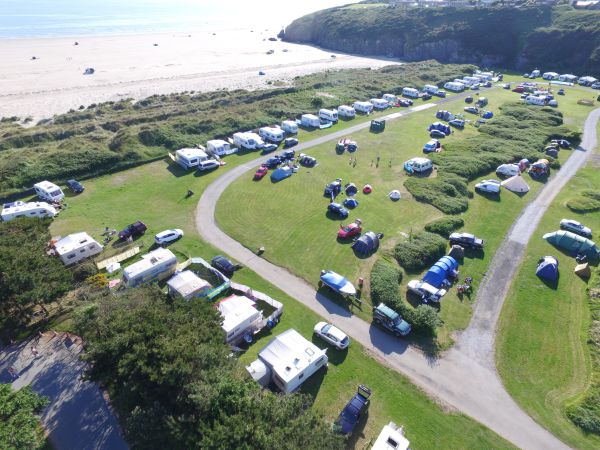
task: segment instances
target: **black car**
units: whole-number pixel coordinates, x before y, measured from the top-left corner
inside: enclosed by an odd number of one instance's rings
[[[428,93],[424,93],[422,94],[421,95],[421,99],[425,101],[426,100],[428,100],[432,98],[432,96]]]
[[[66,184],[73,192],[78,194],[83,192],[85,188],[82,184],[77,181],[73,179],[69,179],[71,180],[67,180]]]
[[[125,229],[124,229],[118,233],[119,239],[124,240],[134,236],[143,235],[147,229],[147,227],[142,221],[137,221],[127,226]]]
[[[458,245],[464,248],[481,249],[484,247],[484,240],[476,237],[474,235],[467,233],[453,233],[449,235],[450,246]]]
[[[297,138],[286,138],[283,143],[285,149],[286,148],[292,147],[298,144],[299,142]]]
[[[337,203],[330,203],[328,206],[328,212],[329,212],[342,218],[347,218],[349,214],[349,213],[348,209]]]
[[[473,102],[473,97],[471,96],[467,96],[465,99],[465,103],[469,103],[468,104]]]
[[[292,149],[288,149],[290,150],[284,150],[280,156],[280,158],[284,159],[285,160],[290,160],[294,158],[295,156],[295,151]]]
[[[367,412],[370,402],[371,390],[367,387],[363,385],[359,385],[356,393],[353,398],[349,401],[341,412],[336,423],[341,434],[348,435],[352,434],[361,417]]]
[[[281,159],[277,156],[275,156],[268,159],[267,160],[264,164],[266,166],[270,169],[274,169],[278,167],[281,162]]]
[[[411,100],[405,99],[399,99],[398,102],[399,106],[403,107],[407,107],[411,106],[413,102]]]
[[[314,167],[316,164],[317,160],[311,156],[305,155],[300,158],[299,162],[302,166],[309,167]]]
[[[234,264],[226,258],[220,255],[216,255],[218,256],[213,257],[211,261],[211,266],[218,270],[230,279],[233,275],[236,268]]]
[[[324,190],[324,196],[329,197],[333,196],[337,196],[341,191],[342,185],[341,186],[341,181],[342,180],[338,179],[326,185],[325,189]]]
[[[277,150],[278,146],[274,144],[265,144],[262,148],[261,152],[262,154],[266,154],[271,152]]]

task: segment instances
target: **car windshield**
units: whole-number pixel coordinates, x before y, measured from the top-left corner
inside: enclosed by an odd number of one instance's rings
[[[331,329],[332,325],[331,324],[327,324],[320,330],[324,333],[326,333]]]
[[[343,231],[348,232],[349,232],[353,229],[349,226],[345,226],[344,228],[343,226]]]

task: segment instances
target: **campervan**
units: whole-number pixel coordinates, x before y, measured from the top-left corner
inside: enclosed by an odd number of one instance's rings
[[[207,152],[212,155],[216,155],[220,157],[235,153],[235,149],[231,147],[230,143],[224,140],[216,139],[207,141]]]
[[[196,148],[184,148],[176,151],[175,157],[175,161],[182,167],[187,170],[192,168],[197,167],[200,162],[208,159],[207,155],[202,149]]]
[[[312,114],[303,114],[301,117],[301,125],[305,127],[319,127],[320,125],[320,118]]]
[[[462,83],[454,81],[449,82],[445,83],[444,88],[444,89],[455,92],[460,92],[464,91],[465,87],[466,86]]]
[[[393,104],[396,103],[397,99],[397,97],[393,94],[385,93],[387,94],[383,94],[382,99],[388,102]]]
[[[275,143],[280,143],[285,137],[284,132],[281,128],[277,127],[261,127],[259,130],[259,134],[265,141],[269,141]]]
[[[26,202],[18,201],[16,202],[4,204],[0,216],[2,220],[6,222],[19,217],[41,218],[48,217],[53,217],[58,214],[57,210],[52,206],[45,202]]]
[[[56,253],[65,265],[71,265],[79,262],[84,259],[97,255],[102,251],[103,247],[85,232],[80,232],[69,235],[57,241],[54,246]]]
[[[252,132],[238,132],[233,135],[233,141],[236,146],[249,150],[254,150],[262,148],[264,146],[264,142],[261,137],[257,134]]]
[[[353,104],[354,109],[359,112],[365,113],[369,113],[373,111],[373,106],[370,102],[362,101],[358,101]]]
[[[524,100],[528,104],[532,105],[545,106],[546,104],[546,98],[544,97],[531,95],[527,95]]]
[[[174,273],[177,265],[177,260],[175,256],[170,250],[163,248],[159,248],[142,256],[143,259],[126,267],[123,271],[123,282],[126,287],[134,287],[144,283],[163,279]]]
[[[553,80],[558,79],[559,75],[558,73],[554,72],[545,72],[544,74],[543,72],[542,78],[546,80]]]
[[[338,120],[338,111],[334,110],[324,109],[320,109],[319,112],[319,118],[322,119],[332,122],[337,122]]]
[[[338,114],[340,117],[347,118],[354,118],[355,116],[355,110],[353,107],[346,105],[342,105],[338,107]]]
[[[425,85],[423,89],[423,92],[435,95],[438,93],[439,89],[437,86],[433,85]]]
[[[298,131],[298,124],[294,121],[289,120],[286,120],[282,121],[281,127],[283,131],[289,134],[296,134]]]
[[[59,202],[63,200],[64,194],[62,190],[56,185],[48,181],[43,181],[38,183],[34,184],[34,189],[38,197],[42,200],[46,200],[52,202]]]
[[[262,328],[264,321],[263,313],[256,308],[256,302],[244,296],[232,295],[218,302],[217,308],[223,317],[222,328],[225,333],[225,342],[229,344],[234,344],[241,340],[247,334],[253,334]]]
[[[418,98],[419,96],[419,92],[417,89],[408,87],[404,87],[402,91],[402,95],[406,97],[413,98]]]
[[[432,161],[426,158],[418,157],[409,160],[404,163],[404,167],[407,172],[423,173],[428,171],[432,169],[433,167]]]
[[[381,110],[385,109],[389,107],[389,102],[383,99],[374,98],[370,100],[371,105],[372,104],[375,109]]]

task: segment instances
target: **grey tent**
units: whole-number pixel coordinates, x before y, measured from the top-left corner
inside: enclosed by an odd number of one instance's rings
[[[589,279],[591,276],[591,271],[590,267],[588,263],[583,263],[585,264],[580,264],[575,267],[574,272],[575,274],[584,279]]]
[[[379,245],[379,238],[374,232],[370,231],[363,235],[352,244],[353,250],[360,255],[368,255],[374,252],[378,249]]]
[[[464,248],[459,245],[453,245],[450,250],[448,254],[448,256],[450,256],[457,260],[462,260],[464,257]]]
[[[545,234],[543,237],[546,241],[563,250],[567,253],[574,256],[583,255],[592,260],[596,260],[600,258],[600,250],[593,241],[584,237],[580,236],[568,231],[561,230],[554,232]]]

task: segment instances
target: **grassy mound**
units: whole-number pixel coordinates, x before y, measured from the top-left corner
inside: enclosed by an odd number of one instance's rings
[[[457,217],[443,217],[443,218],[433,221],[425,225],[425,230],[432,233],[438,234],[446,238],[454,231],[460,228],[464,225],[464,219]]]
[[[461,178],[454,176],[448,176],[448,177],[432,179],[416,178],[409,178],[404,184],[407,189],[413,196],[416,200],[428,203],[439,209],[446,214],[458,214],[467,210],[468,206],[468,200],[469,195],[466,182]]]
[[[429,232],[423,231],[414,234],[404,241],[398,243],[394,250],[394,255],[399,264],[407,270],[420,270],[428,266],[444,255],[446,248],[446,240],[440,236]]]
[[[581,192],[576,196],[570,199],[566,202],[566,206],[571,210],[578,213],[585,213],[594,212],[600,210],[600,193],[595,191],[587,190]]]

